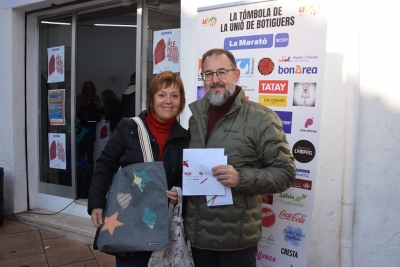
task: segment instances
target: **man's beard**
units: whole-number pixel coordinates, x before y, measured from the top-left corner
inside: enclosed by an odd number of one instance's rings
[[[206,92],[206,94],[205,96],[211,105],[216,106],[220,106],[224,104],[228,99],[228,98],[234,94],[236,86],[234,85],[233,85],[229,88],[227,88],[223,94],[222,94],[218,92],[212,93],[212,88],[219,86],[223,86],[222,87],[224,86],[220,84],[214,84],[210,86],[210,90]]]

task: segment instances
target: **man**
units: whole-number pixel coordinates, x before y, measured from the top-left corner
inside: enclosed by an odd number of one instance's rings
[[[206,196],[188,196],[186,200],[185,221],[185,230],[186,236],[191,242],[193,258],[196,267],[256,267],[256,260],[257,244],[261,238],[262,226],[262,194],[271,194],[285,191],[290,187],[295,178],[295,166],[286,137],[282,129],[282,122],[274,111],[259,104],[245,100],[245,92],[236,84],[240,76],[240,71],[237,67],[233,54],[223,49],[211,49],[203,55],[202,65],[204,85],[207,92],[203,98],[190,104],[192,115],[189,121],[189,128],[191,136],[190,148],[223,148],[228,158],[228,165],[221,165],[213,167],[212,172],[216,179],[232,189],[233,205],[207,207]]]

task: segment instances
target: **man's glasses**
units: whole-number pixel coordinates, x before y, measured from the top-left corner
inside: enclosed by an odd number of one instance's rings
[[[212,80],[213,76],[213,74],[216,74],[219,79],[223,79],[227,78],[229,70],[230,71],[235,70],[237,69],[222,69],[215,72],[208,71],[203,73],[201,73],[202,79],[206,81]]]

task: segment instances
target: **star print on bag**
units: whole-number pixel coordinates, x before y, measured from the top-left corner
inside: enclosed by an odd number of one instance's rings
[[[108,230],[111,236],[113,235],[115,228],[120,226],[125,225],[121,222],[117,221],[118,213],[120,212],[117,212],[115,213],[109,217],[105,217],[105,223],[103,226],[101,231],[103,231]]]

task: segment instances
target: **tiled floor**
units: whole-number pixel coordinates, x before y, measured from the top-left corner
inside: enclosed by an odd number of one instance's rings
[[[115,257],[93,250],[92,247],[87,245],[60,235],[55,234],[17,222],[11,220],[5,219],[3,224],[0,227],[0,266],[3,267],[91,267],[115,267]]]

